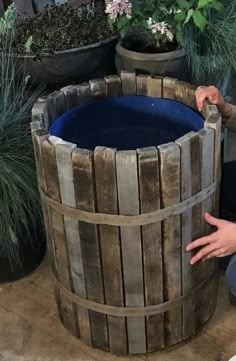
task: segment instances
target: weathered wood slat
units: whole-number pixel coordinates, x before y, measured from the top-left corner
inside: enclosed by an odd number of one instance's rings
[[[180,216],[173,216],[164,221],[163,222],[163,236],[162,234],[163,250],[164,276],[164,292],[165,300],[173,299],[180,296],[182,291],[181,280],[181,251]],[[158,147],[160,159],[160,174],[162,194],[161,199],[162,207],[167,207],[179,202],[180,200],[180,149],[175,143],[169,143]],[[165,314],[165,327],[166,341],[167,345],[174,345],[182,340],[182,311],[180,306],[175,309],[170,311]]]
[[[32,114],[32,122],[36,122],[37,121],[46,129],[48,129],[49,123],[48,103],[48,97],[44,96],[46,97],[40,97],[34,105],[32,109],[31,116]]]
[[[80,296],[86,298],[86,291],[85,287],[83,263],[82,259],[80,239],[79,235],[78,222],[65,215],[64,218],[65,230],[67,242],[69,261],[74,292]],[[73,178],[73,172],[72,157],[73,151],[76,147],[76,145],[65,142],[59,142],[55,145],[59,182],[60,184],[61,201],[65,204],[71,207],[75,207],[76,205],[75,192]],[[77,310],[79,325],[79,331],[81,339],[91,346],[91,339],[89,319],[88,310],[78,307]]]
[[[92,224],[88,224],[84,222],[79,222],[79,228],[84,270],[85,283],[88,299],[100,303],[104,303],[105,299],[104,294],[103,278],[102,271],[100,244],[97,226]],[[93,162],[93,152],[77,149],[73,153],[73,172],[76,200],[76,206],[80,209],[92,212],[96,212],[96,203]],[[89,311],[92,340],[92,346],[105,350],[109,350],[107,324],[106,316],[93,311]]]
[[[106,97],[106,84],[104,79],[96,79],[94,80],[90,80],[89,83],[91,91],[91,95],[93,100],[98,100],[102,99]]]
[[[68,289],[73,289],[72,281],[71,277],[65,230],[63,217],[51,208],[50,214],[52,234],[54,242],[55,256],[57,267],[57,276],[61,283]],[[50,137],[48,142],[48,140],[43,143],[42,150],[42,158],[45,175],[46,186],[48,194],[54,199],[59,202],[61,202],[60,188],[58,174],[55,150],[55,144],[58,139],[54,137]],[[78,335],[77,318],[74,305],[61,295],[61,308],[59,311],[65,326],[74,336]]]
[[[136,76],[137,88],[137,95],[142,96],[148,96],[149,92],[149,88],[148,84],[149,76],[147,75],[138,75]]]
[[[161,222],[155,224],[144,226],[142,228],[143,256],[145,296],[145,306],[162,304],[164,300],[163,289],[163,276],[162,253],[162,241]],[[159,172],[159,166],[158,153],[155,147],[138,149],[139,178],[140,196],[140,201],[141,213],[148,213],[160,209],[160,195]],[[147,317],[146,321],[147,333],[147,352],[153,352],[161,349],[165,347],[164,331],[164,314],[161,314],[153,316]]]
[[[162,91],[163,93],[162,86],[163,79],[162,77],[154,76],[149,76],[148,79],[148,96],[151,97],[157,97],[162,98]]]
[[[182,295],[189,293],[193,287],[193,277],[192,266],[190,265],[191,253],[186,253],[186,247],[192,240],[192,208],[184,212],[181,217],[182,239]],[[176,144],[180,147],[181,163],[181,202],[191,197],[192,193],[192,183],[191,160],[191,147],[194,143],[193,139],[197,137],[196,133],[190,132],[176,141]],[[184,340],[190,337],[194,332],[194,315],[193,304],[192,299],[190,299],[184,303],[183,308],[183,338]]]
[[[170,99],[174,99],[175,97],[175,85],[177,81],[177,79],[172,78],[168,77],[164,77],[163,80],[163,98]]]
[[[106,92],[107,96],[111,96],[112,97],[117,96],[121,96],[122,94],[121,82],[121,78],[119,76],[113,75],[109,75],[111,76],[107,76],[103,79],[105,79],[106,87]]]
[[[78,85],[71,85],[61,88],[61,93],[62,91],[65,97],[65,101],[66,109],[69,110],[80,105],[86,104],[90,101],[91,97],[91,93],[90,86],[88,83],[82,83]]]
[[[103,270],[106,304],[117,306],[124,306],[121,251],[120,244],[119,228],[117,227],[106,225],[100,225],[99,229]],[[94,153],[97,206],[98,212],[102,212],[112,214],[118,214],[117,191],[116,178],[115,157],[116,151],[113,149],[97,147]],[[110,351],[116,354],[127,354],[127,346],[126,323],[125,318],[108,316],[108,323]]]
[[[137,92],[136,77],[135,73],[133,72],[124,71],[122,70],[120,75],[122,83],[122,92],[123,96],[132,96],[136,95]]]
[[[142,245],[141,240],[140,227],[134,226],[130,227],[121,227],[121,242],[122,248],[123,270],[125,290],[125,303],[127,307],[132,306],[144,306],[143,272],[142,261]],[[133,214],[139,214],[139,197],[138,180],[137,157],[136,151],[121,151],[116,153],[117,184],[118,192],[119,212],[122,214],[132,215]],[[145,318],[127,318],[128,346],[129,354],[146,353]]]
[[[181,81],[178,80],[175,84],[174,91],[174,99],[181,102],[194,109],[197,109],[196,102],[196,98],[195,93],[196,87],[185,82]]]
[[[66,107],[65,96],[63,92],[61,91],[55,91],[49,95],[49,97],[51,101],[51,106],[54,111],[55,112],[51,113],[51,118],[50,116],[49,123],[50,123],[60,116],[66,111]]]
[[[207,187],[214,182],[214,131],[209,128],[207,130],[203,129],[199,131],[199,137],[201,149],[201,162],[202,166],[201,179],[203,189]],[[201,305],[199,312],[199,315],[197,319],[196,328],[200,328],[211,316],[213,312],[213,286],[214,280],[212,283],[205,287],[200,296],[199,301]],[[202,233],[205,235],[212,233],[212,227],[204,221],[204,216],[206,212],[212,213],[213,207],[213,198],[212,196],[202,202]],[[214,271],[214,260],[208,260],[201,265],[199,281],[205,279],[211,275]]]

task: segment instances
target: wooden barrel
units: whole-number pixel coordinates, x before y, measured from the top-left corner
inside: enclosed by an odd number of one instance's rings
[[[195,109],[195,88],[175,79],[136,75],[123,71],[120,76],[112,76],[75,86],[68,86],[38,100],[32,111],[32,133],[47,234],[50,264],[55,283],[56,297],[60,319],[68,330],[87,344],[119,355],[145,353],[166,349],[188,339],[198,331],[214,313],[217,295],[217,275],[215,261],[211,260],[193,266],[189,264],[191,255],[184,250],[190,241],[207,234],[212,231],[203,219],[205,211],[218,215],[220,168],[221,118],[215,106],[205,104],[202,114],[205,120],[203,129],[198,132],[190,132],[174,142],[163,145],[125,151],[98,146],[94,151],[83,149],[49,134],[47,130],[50,123],[59,116],[75,106],[111,96],[138,95],[174,99]]]

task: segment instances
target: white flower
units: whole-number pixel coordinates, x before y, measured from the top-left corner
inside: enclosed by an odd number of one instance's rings
[[[164,21],[160,22],[156,22],[151,18],[150,17],[147,21],[148,26],[152,33],[155,34],[158,32],[162,35],[166,35],[166,36],[169,41],[173,41],[174,37],[169,28],[168,29],[168,24]]]

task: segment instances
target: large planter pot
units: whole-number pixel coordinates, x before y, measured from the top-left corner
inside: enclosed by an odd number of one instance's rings
[[[134,71],[137,73],[144,73],[154,74],[171,77],[177,78],[183,80],[188,80],[187,62],[184,49],[177,49],[174,51],[163,53],[141,53],[129,50],[124,47],[120,41],[116,47],[116,66],[119,73],[121,70]]]
[[[104,41],[95,43],[91,45],[57,52],[53,55],[46,54],[41,56],[40,60],[36,59],[34,55],[17,55],[21,65],[25,66],[25,72],[31,75],[33,82],[38,83],[45,83],[51,85],[57,84],[64,85],[75,82],[88,80],[91,76],[96,77],[101,77],[107,74],[114,72],[115,64],[115,46],[117,42],[117,37],[115,36]]]
[[[198,332],[214,313],[217,296],[217,276],[215,260],[210,260],[193,267],[189,263],[191,255],[186,252],[186,245],[196,238],[209,233],[204,220],[204,212],[217,212],[220,162],[220,116],[218,109],[205,104],[202,116],[196,111],[195,90],[190,85],[174,79],[137,75],[123,71],[120,76],[112,76],[90,81],[86,84],[67,87],[44,98],[34,105],[32,115],[32,131],[42,200],[44,205],[48,242],[53,270],[59,315],[65,327],[75,336],[92,346],[118,354],[129,354],[146,353],[168,348],[184,341]]]
[[[0,283],[8,282],[12,282],[22,278],[28,275],[36,269],[40,264],[46,252],[46,243],[44,233],[38,229],[37,231],[33,231],[27,236],[26,232],[22,231],[22,234],[18,236],[19,247],[18,256],[15,261],[4,255],[0,255]],[[31,237],[31,240],[27,239]]]

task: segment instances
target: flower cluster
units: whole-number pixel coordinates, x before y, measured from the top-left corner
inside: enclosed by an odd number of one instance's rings
[[[114,0],[112,1],[107,3],[106,9],[105,11],[113,21],[117,21],[116,20],[118,17],[119,16],[125,15],[128,19],[131,19],[132,4],[131,3],[129,0]]]
[[[197,31],[204,32],[210,17],[213,12],[221,12],[224,7],[221,0],[145,0],[106,0],[106,12],[108,15],[110,25],[116,28],[119,34],[123,37],[128,33],[139,32],[146,35],[147,42],[152,41],[155,47],[167,48],[172,47],[181,42],[189,26],[197,28]]]
[[[154,21],[150,16],[149,19],[147,21],[148,26],[151,31],[153,34],[157,34],[158,32],[162,35],[166,35],[167,39],[171,42],[173,41],[174,37],[173,33],[170,31],[169,26],[165,21],[158,22]]]

